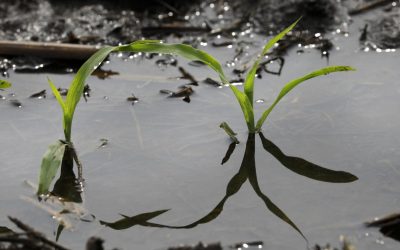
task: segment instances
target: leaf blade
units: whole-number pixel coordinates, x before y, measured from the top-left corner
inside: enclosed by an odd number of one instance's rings
[[[8,88],[12,86],[12,84],[8,81],[1,79],[0,80],[0,89]]]
[[[51,78],[47,78],[52,91],[63,111],[64,116],[65,115],[66,109],[65,103],[59,92],[54,84],[50,79]]]
[[[159,41],[153,40],[143,40],[134,42],[128,45],[121,46],[115,49],[118,51],[141,52],[155,53],[174,54],[184,57],[189,60],[197,60],[201,61],[206,64],[218,74],[222,82],[226,84],[229,84],[224,73],[220,64],[216,59],[207,53],[201,50],[196,49],[191,46],[184,44],[164,44]]]
[[[299,18],[293,23],[270,40],[268,42],[264,47],[262,52],[261,54],[254,63],[251,69],[247,75],[245,81],[244,88],[244,92],[248,98],[252,105],[253,105],[254,86],[255,76],[261,60],[264,55],[280,40],[297,25],[301,18]]]
[[[79,102],[84,90],[85,81],[100,64],[108,55],[110,53],[116,48],[114,47],[107,46],[100,49],[89,58],[80,68],[74,78],[70,86],[65,103],[66,107],[65,120],[64,118],[65,126],[66,140],[70,141],[71,134],[72,120],[76,107]]]
[[[254,133],[255,129],[254,128],[254,113],[253,108],[247,96],[233,85],[229,84],[229,86],[233,92],[242,110],[248,129],[250,133]]]
[[[266,119],[270,113],[280,100],[288,93],[294,88],[301,83],[305,81],[318,76],[325,75],[335,72],[350,71],[354,71],[355,69],[349,66],[329,66],[312,72],[299,78],[293,80],[288,83],[284,86],[279,94],[271,106],[266,110],[265,110],[260,118],[257,122],[256,129],[256,131],[260,131],[261,128]]]

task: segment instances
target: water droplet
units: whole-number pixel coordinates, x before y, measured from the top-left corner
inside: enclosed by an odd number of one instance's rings
[[[264,103],[266,101],[263,99],[258,99],[257,98],[256,103]]]

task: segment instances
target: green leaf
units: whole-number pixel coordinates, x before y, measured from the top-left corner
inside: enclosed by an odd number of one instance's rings
[[[302,18],[299,18],[292,24],[277,35],[268,42],[265,46],[261,54],[257,59],[253,65],[251,69],[247,75],[244,86],[244,92],[248,98],[251,104],[253,105],[254,84],[256,72],[259,66],[259,64],[263,56],[281,39],[289,32],[293,29],[300,20]]]
[[[226,84],[230,84],[227,80],[220,64],[216,59],[207,53],[201,50],[196,49],[191,46],[183,44],[164,44],[159,41],[151,40],[143,40],[134,42],[128,45],[119,46],[115,51],[141,52],[155,53],[172,54],[178,55],[183,57],[189,60],[196,60],[200,61],[204,63],[217,72],[222,82]]]
[[[114,222],[107,222],[100,220],[100,224],[111,228],[115,230],[121,230],[129,228],[136,225],[142,225],[146,223],[147,221],[152,219],[170,210],[168,209],[166,210],[160,210],[152,212],[140,214],[132,217],[127,217],[129,216],[122,215],[124,218]]]
[[[65,114],[66,110],[65,102],[64,101],[56,87],[50,79],[51,78],[48,78],[48,82],[54,95],[56,98],[62,109],[64,114]]]
[[[311,73],[297,79],[291,81],[284,86],[278,96],[270,107],[265,111],[264,112],[258,121],[256,127],[256,131],[260,131],[261,128],[266,119],[270,113],[280,100],[289,92],[298,85],[303,82],[312,78],[323,75],[326,75],[330,73],[344,71],[350,71],[355,70],[355,69],[349,66],[330,66],[315,71]]]
[[[248,127],[248,129],[250,133],[254,133],[255,132],[254,125],[254,112],[251,103],[246,95],[235,87],[236,86],[229,84],[231,85],[229,85],[239,103],[241,108],[244,115],[245,120]]]
[[[92,73],[108,55],[111,52],[116,48],[107,46],[100,49],[87,60],[80,68],[75,76],[69,89],[65,103],[66,107],[66,111],[64,116],[64,123],[66,140],[69,142],[71,138],[72,121],[75,109],[83,93],[85,82],[86,80]]]
[[[259,133],[264,149],[275,157],[284,166],[290,170],[300,175],[319,181],[334,183],[347,183],[352,182],[358,180],[358,178],[350,173],[342,171],[337,171],[328,169],[307,161],[301,158],[290,156],[285,155],[277,146],[267,139],[266,139],[262,133]]]
[[[220,125],[220,129],[221,127],[228,135],[231,139],[231,140],[237,144],[239,144],[239,141],[236,136],[238,134],[234,132],[226,122],[222,122]]]
[[[12,86],[11,83],[5,80],[0,79],[0,89],[7,88],[11,87]]]
[[[64,132],[67,142],[71,141],[72,122],[75,109],[80,100],[84,89],[85,81],[107,56],[110,53],[114,51],[129,52],[139,52],[162,53],[174,54],[182,56],[190,60],[198,60],[203,62],[215,71],[217,72],[222,82],[229,84],[222,70],[220,63],[214,58],[205,52],[194,48],[188,45],[180,44],[164,44],[159,41],[153,40],[140,40],[127,45],[123,45],[114,47],[107,46],[100,49],[83,64],[75,76],[70,86],[66,100],[63,102],[65,106],[64,109]],[[50,84],[55,95],[61,105],[60,99],[53,88],[52,84]]]
[[[37,193],[39,195],[47,193],[52,181],[54,178],[61,163],[64,153],[66,145],[64,142],[58,141],[54,144],[50,145],[43,157],[41,167],[39,181],[39,185]]]

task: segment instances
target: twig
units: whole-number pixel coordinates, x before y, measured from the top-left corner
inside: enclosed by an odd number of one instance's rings
[[[206,33],[211,31],[209,27],[184,26],[172,25],[161,25],[163,26],[151,27],[143,27],[141,30],[144,35],[151,35],[163,33],[163,34],[168,33]]]
[[[100,48],[98,46],[84,45],[61,43],[50,43],[34,42],[18,41],[0,40],[0,55],[27,55],[44,57],[51,58],[65,59],[86,60]]]
[[[393,0],[376,0],[374,1],[365,3],[360,5],[353,9],[349,11],[349,15],[356,15],[364,12],[371,9],[387,4],[393,2]]]
[[[55,249],[62,250],[68,250],[68,249],[56,243],[49,240],[42,234],[34,230],[34,229],[23,223],[17,219],[9,216],[8,218],[20,229],[24,231],[29,235],[55,248]]]

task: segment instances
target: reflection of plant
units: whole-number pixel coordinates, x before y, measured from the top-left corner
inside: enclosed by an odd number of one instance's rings
[[[257,195],[264,203],[267,209],[282,220],[291,226],[306,239],[304,235],[295,223],[268,197],[263,193],[259,185],[257,177],[255,157],[255,133],[249,133],[243,158],[239,171],[234,175],[228,183],[226,189],[226,194],[216,206],[205,216],[187,225],[181,226],[175,226],[159,224],[138,219],[143,215],[130,217],[124,215],[123,218],[115,222],[107,222],[101,221],[102,224],[116,230],[120,230],[139,225],[151,227],[169,228],[176,229],[184,229],[193,228],[201,224],[207,223],[217,218],[222,212],[225,204],[229,198],[237,193],[245,182],[248,180],[253,189]],[[353,182],[359,178],[347,172],[331,170],[317,165],[299,157],[287,156],[274,144],[264,137],[263,133],[259,133],[260,138],[264,149],[279,161],[285,167],[298,174],[314,180],[333,183],[346,183]],[[159,213],[148,213],[152,215],[157,215],[167,210],[160,210]],[[224,157],[226,163],[229,159],[229,155]]]

